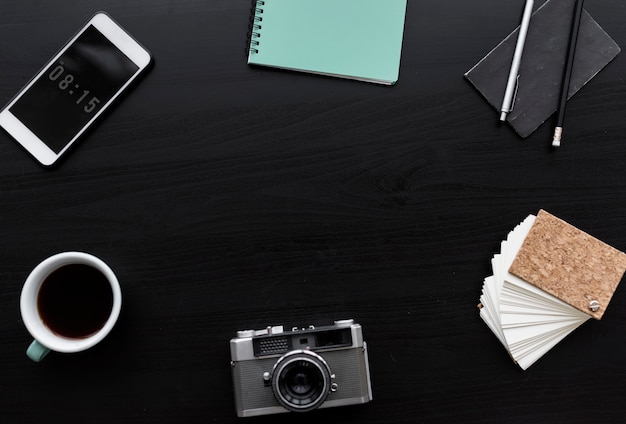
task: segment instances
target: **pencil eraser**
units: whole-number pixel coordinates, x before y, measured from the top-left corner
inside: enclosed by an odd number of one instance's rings
[[[557,126],[554,131],[552,145],[554,147],[559,147],[560,145],[563,131],[563,127]]]

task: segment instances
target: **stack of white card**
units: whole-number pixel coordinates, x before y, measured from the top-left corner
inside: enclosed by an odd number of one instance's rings
[[[586,314],[529,283],[513,275],[508,271],[536,219],[535,215],[530,215],[515,228],[501,244],[500,253],[493,256],[492,263],[493,275],[485,278],[481,297],[480,316],[503,344],[513,359],[522,369],[526,369],[535,362],[576,328],[589,319],[590,315]]]

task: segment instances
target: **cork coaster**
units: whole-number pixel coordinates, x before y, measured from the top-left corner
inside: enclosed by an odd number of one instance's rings
[[[589,235],[573,226],[541,209],[509,270],[510,273],[528,282],[596,319],[601,319],[614,293],[626,270],[626,254]],[[593,301],[598,302],[598,308],[594,311],[591,307]]]

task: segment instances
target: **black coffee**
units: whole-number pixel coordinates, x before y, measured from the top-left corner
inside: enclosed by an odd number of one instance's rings
[[[103,327],[110,315],[113,304],[113,294],[110,284],[105,276],[98,270],[90,266],[81,264],[70,264],[61,267],[51,273],[43,282],[38,293],[37,304],[39,313],[45,325],[56,334],[69,338],[85,338],[95,333]]]

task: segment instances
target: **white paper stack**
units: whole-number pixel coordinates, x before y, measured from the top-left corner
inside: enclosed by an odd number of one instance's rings
[[[575,329],[592,316],[587,314],[508,272],[531,228],[536,219],[535,215],[529,215],[526,219],[512,230],[501,244],[500,253],[495,254],[491,262],[494,275],[485,278],[481,298],[480,316],[502,343],[513,359],[522,369],[526,369],[535,362]]]

